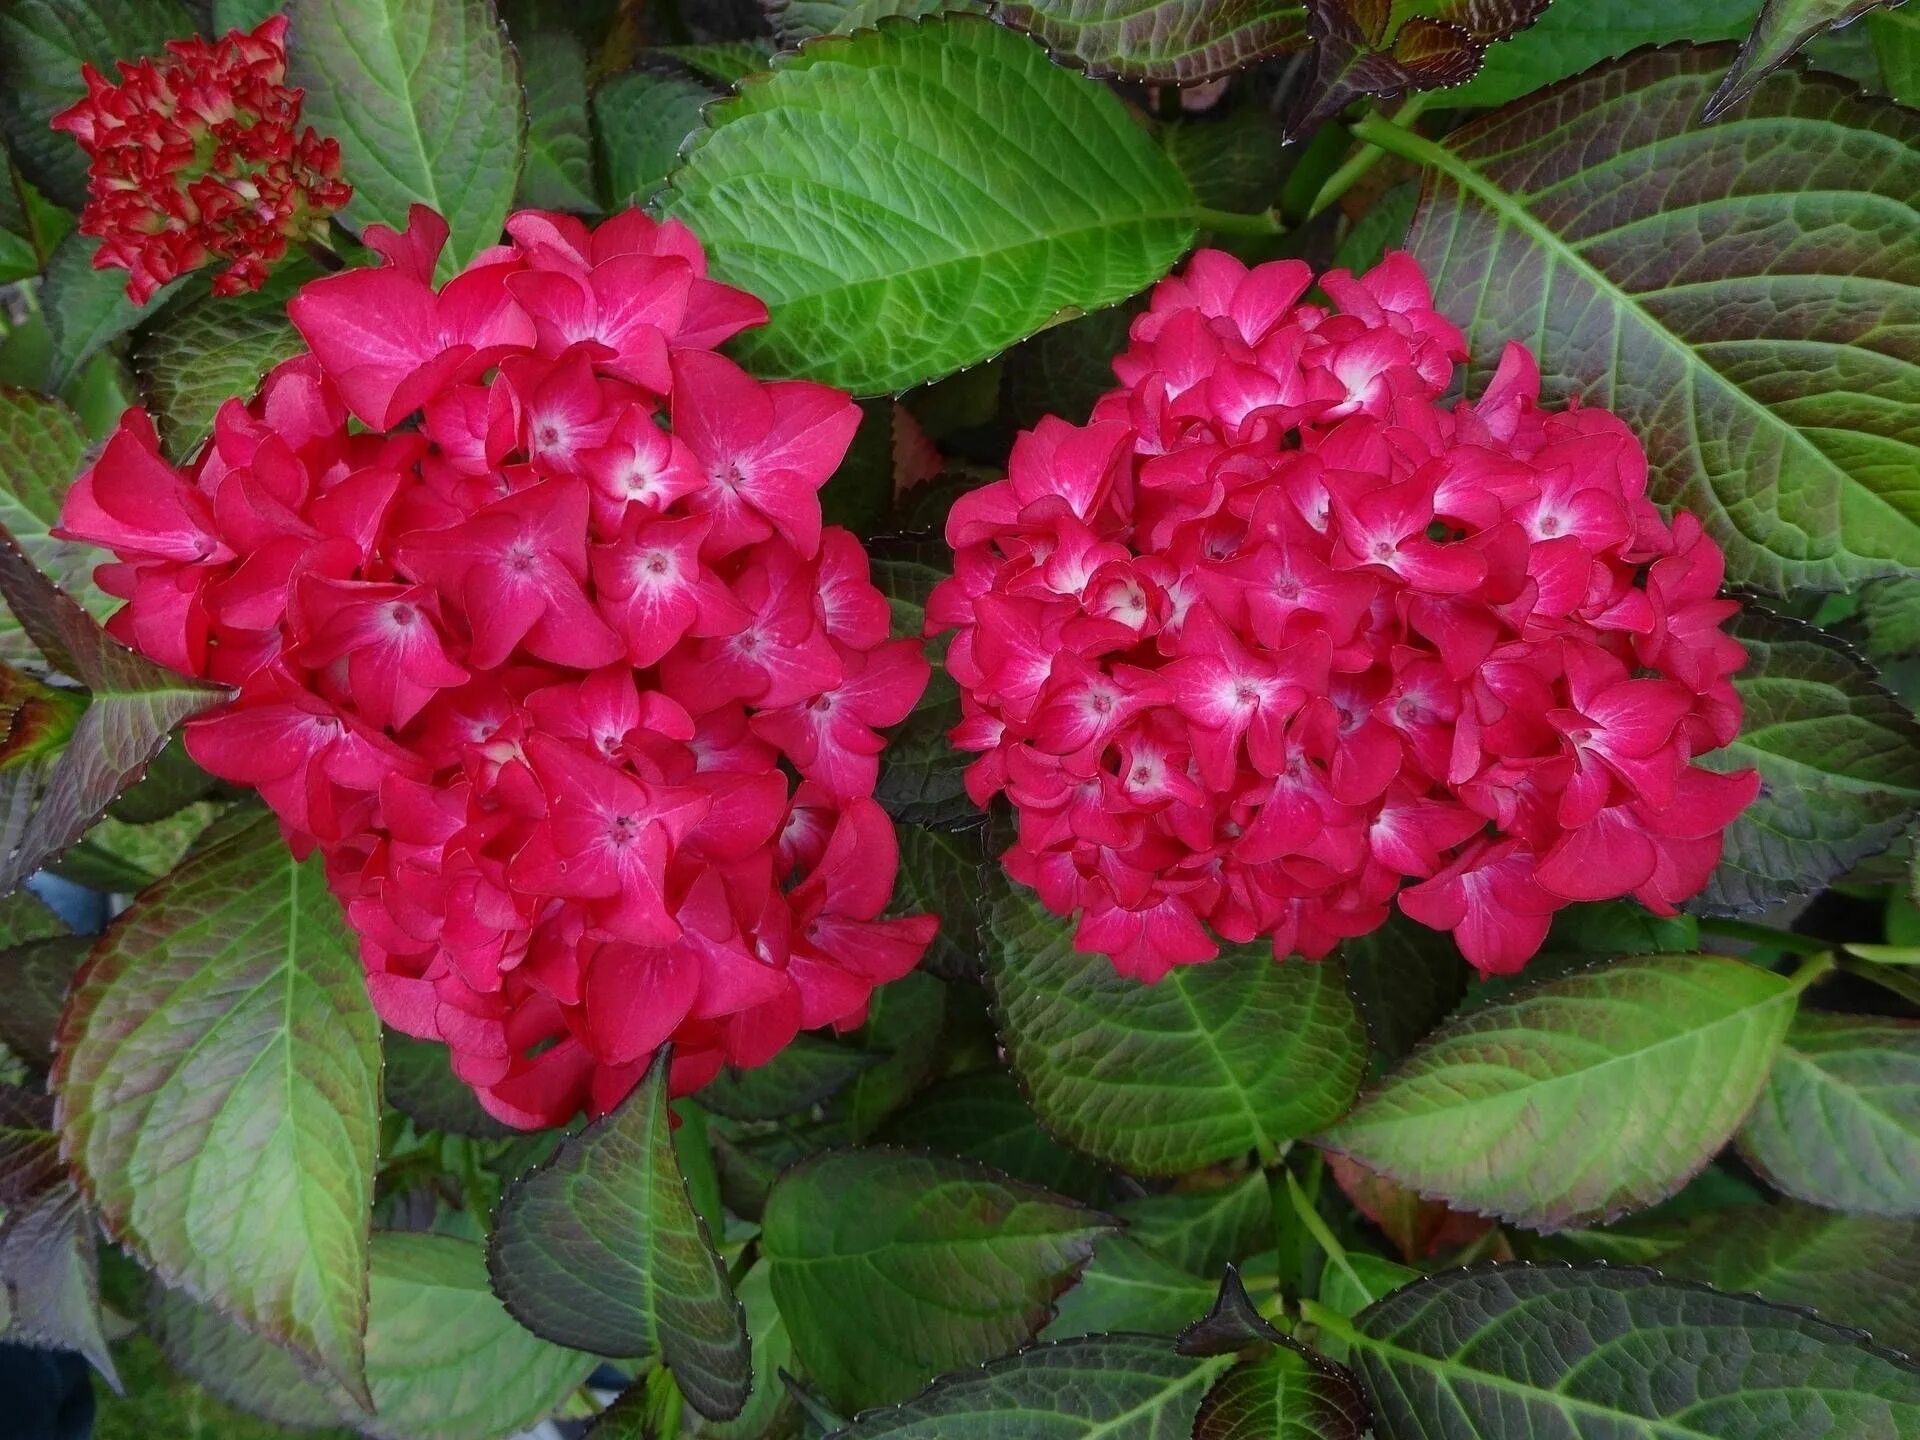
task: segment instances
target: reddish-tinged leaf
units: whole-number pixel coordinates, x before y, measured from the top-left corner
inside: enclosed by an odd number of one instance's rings
[[[248,805],[219,820],[176,870],[142,894],[106,933],[75,982],[59,1037],[54,1079],[63,1152],[85,1184],[108,1230],[161,1277],[325,1368],[364,1403],[369,1400],[363,1368],[372,1181],[379,1119],[379,1027],[366,996],[357,956],[316,857],[298,864],[287,853],[271,815]]]
[[[0,527],[0,591],[30,638],[52,665],[91,691],[91,701],[76,719],[66,715],[71,702],[47,702],[37,714],[46,723],[72,724],[65,746],[48,748],[43,734],[18,763],[0,769],[0,895],[12,891],[27,876],[61,855],[103,814],[110,803],[138,779],[179,722],[222,701],[225,691],[152,663],[109,637],[92,617],[37,570],[5,529]],[[24,711],[13,718],[16,726],[27,718]]]
[[[1218,1381],[1203,1400],[1193,1421],[1192,1440],[1362,1440],[1370,1434],[1370,1408],[1351,1374],[1293,1343],[1282,1343],[1241,1362]]]
[[[1004,0],[993,8],[997,20],[1038,37],[1060,60],[1073,62],[1094,75],[1160,83],[1193,84],[1222,76],[1309,43],[1305,7],[1297,0],[1099,0]]]
[[[32,1067],[44,1068],[51,1063],[53,1038],[70,981],[92,945],[91,936],[54,935],[0,951],[0,1030],[0,1043],[17,1058]]]
[[[1734,63],[1706,105],[1702,118],[1714,121],[1748,98],[1770,72],[1779,67],[1823,31],[1842,27],[1868,11],[1886,5],[1889,0],[1767,0]]]
[[[1527,28],[1547,9],[1548,0],[1418,0],[1410,6],[1389,0],[1305,0],[1306,24],[1316,48],[1315,70],[1288,123],[1288,137],[1295,140],[1363,95],[1381,96],[1464,84],[1479,71],[1487,46]]]
[[[1444,1202],[1426,1199],[1343,1155],[1333,1154],[1327,1157],[1329,1171],[1347,1199],[1383,1232],[1408,1262],[1415,1262],[1456,1246],[1468,1244],[1492,1227],[1485,1216],[1451,1210]]]

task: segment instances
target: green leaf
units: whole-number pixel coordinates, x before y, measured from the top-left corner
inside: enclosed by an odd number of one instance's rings
[[[486,1261],[478,1243],[441,1235],[384,1232],[373,1235],[369,1318],[366,1337],[367,1371],[376,1413],[357,1422],[378,1440],[486,1440],[513,1435],[551,1414],[599,1363],[594,1357],[552,1345],[521,1327],[488,1291]]]
[[[1288,139],[1299,139],[1359,98],[1458,85],[1474,76],[1489,45],[1528,28],[1548,7],[1548,0],[1399,0],[1384,6],[1372,0],[1305,0],[1306,28],[1313,42],[1314,71],[1296,99],[1287,127]]]
[[[1256,1357],[1237,1364],[1207,1394],[1195,1416],[1192,1440],[1361,1440],[1370,1435],[1368,1405],[1349,1374],[1297,1348],[1275,1344]]]
[[[166,1282],[206,1298],[321,1366],[363,1400],[362,1329],[366,1319],[367,1238],[378,1123],[378,1026],[366,997],[356,948],[325,885],[321,861],[292,862],[270,814],[248,806],[216,824],[188,860],[117,919],[78,978],[62,1026],[54,1083],[62,1099],[62,1144],[110,1230]]]
[[[714,90],[694,77],[674,71],[642,68],[615,75],[599,86],[592,96],[593,129],[598,139],[609,194],[616,205],[645,202],[665,184],[682,146],[701,126],[701,109],[716,97]]]
[[[1340,949],[1349,987],[1364,1018],[1375,1053],[1385,1063],[1397,1061],[1461,1002],[1474,975],[1450,936],[1418,924],[1395,911],[1381,928],[1347,941]]]
[[[363,1420],[352,1401],[336,1387],[314,1381],[289,1351],[249,1332],[223,1314],[177,1290],[156,1286],[149,1304],[147,1321],[160,1347],[173,1367],[228,1403],[282,1425],[301,1428],[325,1427],[345,1418]]]
[[[984,825],[962,830],[946,830],[903,824],[896,827],[900,848],[900,864],[894,897],[896,908],[906,913],[932,913],[940,918],[940,929],[920,964],[947,979],[977,979],[982,971],[980,940],[984,920],[981,877],[982,867],[993,862],[987,854]]]
[[[268,370],[306,348],[285,313],[288,299],[317,272],[310,264],[294,263],[278,268],[259,291],[235,297],[199,297],[170,310],[165,323],[148,328],[135,343],[133,362],[168,455],[177,462],[192,455],[211,431],[216,412],[228,398],[250,399]]]
[[[659,53],[670,57],[723,86],[731,87],[747,76],[765,71],[774,52],[772,44],[760,37],[665,46],[659,47]]]
[[[581,1350],[664,1363],[692,1405],[702,1414],[726,1419],[739,1414],[749,1389],[748,1340],[742,1311],[692,1203],[674,1151],[668,1117],[668,1051],[662,1047],[643,1081],[619,1107],[562,1144],[549,1163],[514,1182],[501,1201],[487,1258],[495,1288],[512,1314],[537,1334]]]
[[[1702,118],[1715,120],[1751,97],[1761,82],[1819,34],[1843,26],[1888,0],[1767,0],[1733,64],[1709,101]]]
[[[1098,398],[1116,386],[1112,359],[1127,348],[1129,329],[1139,306],[1125,303],[1049,327],[1009,352],[1006,358],[1008,403],[1012,421],[1019,428],[1032,428],[1045,414],[1057,414],[1079,422],[1089,415]]]
[[[173,0],[12,0],[0,10],[0,128],[18,168],[51,198],[71,208],[79,208],[86,198],[87,156],[71,135],[49,129],[51,117],[85,96],[82,63],[90,63],[105,76],[115,78],[114,60],[161,54],[166,40],[190,35],[195,27],[185,10]]]
[[[849,1037],[852,1045],[876,1059],[860,1069],[836,1095],[831,1114],[847,1122],[853,1139],[866,1138],[887,1116],[904,1104],[928,1081],[939,1058],[937,1041],[944,1025],[947,995],[944,983],[918,970],[873,991],[866,1022]]]
[[[109,812],[113,818],[134,825],[146,825],[168,819],[208,798],[221,785],[186,754],[183,742],[176,738],[170,741],[148,766],[140,781],[115,801]]]
[[[404,230],[410,205],[425,204],[444,215],[452,232],[438,269],[442,280],[499,240],[521,171],[526,125],[519,69],[492,0],[290,0],[289,83],[305,88],[304,119],[324,135],[338,138],[354,197],[339,216],[357,231],[373,221]]]
[[[888,1149],[835,1152],[807,1161],[779,1178],[766,1205],[761,1242],[779,1307],[808,1376],[842,1410],[903,1399],[941,1372],[983,1361],[1029,1342],[1052,1313],[1052,1300],[1088,1260],[1096,1237],[1115,1223],[1109,1217],[969,1162]]]
[[[589,123],[585,52],[579,40],[565,32],[542,31],[517,41],[529,115],[524,159],[516,205],[590,215],[600,212],[594,184],[592,135]]]
[[[1060,1297],[1056,1314],[1041,1333],[1049,1341],[1107,1332],[1147,1333],[1174,1336],[1207,1313],[1219,1287],[1218,1280],[1192,1274],[1159,1255],[1153,1248],[1124,1234],[1102,1236],[1078,1281]]]
[[[53,341],[48,388],[59,391],[78,375],[83,364],[94,354],[156,313],[167,297],[188,282],[183,276],[158,292],[143,306],[135,304],[126,294],[127,272],[118,268],[96,269],[91,263],[100,241],[74,233],[61,242],[50,258],[41,290],[41,303]]]
[[[1116,1213],[1127,1222],[1126,1234],[1192,1274],[1217,1278],[1228,1264],[1241,1260],[1268,1242],[1272,1208],[1266,1180],[1260,1171],[1252,1170],[1223,1188],[1174,1190],[1133,1199],[1116,1207]]]
[[[0,1042],[11,1055],[40,1071],[51,1064],[53,1039],[70,982],[92,945],[92,936],[55,935],[0,951],[0,995],[7,997],[0,1007]]]
[[[1443,103],[1448,107],[1497,107],[1641,47],[1687,40],[1697,44],[1741,38],[1751,30],[1761,0],[1690,0],[1683,6],[1664,0],[1584,0],[1580,4],[1551,4],[1529,29],[1489,47],[1479,73],[1465,85],[1446,91]]]
[[[859,1073],[879,1061],[879,1055],[838,1043],[823,1035],[803,1031],[767,1064],[748,1069],[729,1066],[698,1092],[701,1104],[723,1115],[742,1121],[774,1120],[804,1111],[831,1099]]]
[[[1039,1126],[1008,1071],[994,1068],[941,1080],[890,1119],[880,1134],[891,1143],[906,1146],[923,1146],[944,1154],[978,1161],[1015,1178],[1059,1193],[1086,1197],[1099,1187],[1103,1173],[1096,1164],[1060,1145]]]
[[[0,899],[0,945],[10,949],[38,941],[68,934],[68,928],[55,912],[29,890],[22,889]]]
[[[1709,915],[1755,911],[1788,897],[1817,890],[1891,844],[1909,825],[1920,802],[1920,727],[1906,708],[1876,681],[1872,671],[1846,645],[1797,621],[1746,609],[1729,629],[1747,646],[1749,662],[1733,679],[1744,708],[1742,734],[1730,747],[1700,757],[1700,763],[1716,770],[1759,769],[1762,793],[1727,830],[1721,863],[1690,908]]]
[[[81,1352],[118,1390],[119,1382],[102,1328],[94,1231],[83,1201],[60,1160],[51,1099],[11,1087],[0,1087],[0,1335],[14,1343]]]
[[[57,671],[87,687],[91,697],[60,750],[27,756],[0,771],[0,895],[12,890],[26,877],[66,851],[136,779],[164,745],[173,726],[226,698],[224,690],[180,675],[144,658],[107,636],[94,619],[39,572],[0,525],[0,593],[29,638]]]
[[[1383,1440],[1438,1436],[1461,1440],[1500,1440],[1519,1435],[1604,1435],[1613,1440],[1756,1440],[1764,1435],[1818,1440],[1901,1435],[1920,1425],[1920,1368],[1802,1312],[1660,1278],[1648,1271],[1488,1265],[1434,1275],[1394,1293],[1358,1317],[1352,1365],[1374,1402],[1376,1428]]]
[[[1833,1209],[1903,1216],[1920,1216],[1920,1022],[1808,1012],[1797,1015],[1757,1104],[1738,1135],[1741,1152],[1772,1186],[1796,1198]]]
[[[1193,239],[1193,198],[1177,171],[1115,96],[1101,85],[1053,66],[1041,48],[981,17],[961,15],[901,23],[809,44],[707,111],[707,125],[674,175],[668,208],[702,236],[717,277],[763,297],[772,322],[735,342],[741,359],[761,373],[808,377],[867,395],[927,382],[992,355],[1068,310],[1108,305],[1158,279]]]
[[[751,1355],[752,1390],[739,1416],[727,1421],[704,1420],[697,1433],[704,1440],[762,1440],[783,1434],[797,1407],[779,1377],[794,1366],[791,1336],[773,1298],[770,1265],[764,1258],[756,1260],[739,1282],[738,1292],[752,1340]]]
[[[1871,582],[1862,588],[1859,597],[1859,617],[1866,630],[1865,648],[1877,661],[1920,656],[1920,577],[1895,577]]]
[[[787,46],[819,35],[842,34],[874,26],[887,17],[921,18],[949,11],[981,13],[989,9],[984,0],[761,0],[761,7],[776,36]]]
[[[1462,1207],[1547,1231],[1645,1207],[1677,1190],[1726,1142],[1757,1096],[1794,1012],[1795,982],[1721,955],[1632,957],[1535,987],[1516,997],[1445,1024],[1323,1137],[1324,1143],[1400,1184]]]
[[[1071,923],[1048,913],[1031,891],[997,877],[988,922],[988,966],[1008,1056],[1042,1123],[1070,1146],[1134,1174],[1178,1174],[1253,1151],[1270,1160],[1284,1142],[1322,1127],[1346,1111],[1365,1066],[1365,1035],[1337,965],[1275,960],[1268,945],[1233,947],[1206,964],[1178,968],[1153,986],[1117,975],[1107,957],[1073,949]]]
[[[1539,353],[1547,396],[1573,395],[1615,411],[1648,446],[1654,499],[1694,511],[1726,550],[1730,580],[1775,591],[1839,587],[1920,564],[1920,494],[1899,480],[1912,464],[1908,437],[1920,419],[1920,336],[1885,332],[1883,318],[1920,303],[1911,281],[1920,243],[1907,203],[1920,188],[1920,115],[1856,95],[1842,82],[1783,70],[1768,78],[1744,112],[1708,127],[1691,126],[1727,53],[1713,47],[1641,53],[1461,128],[1438,145],[1371,118],[1355,134],[1431,168],[1407,246],[1433,278],[1438,305],[1467,328],[1476,363],[1469,389],[1484,379],[1506,339],[1529,336]],[[1684,177],[1681,190],[1649,182],[1649,176]]]
[[[937,829],[956,829],[976,826],[981,816],[965,789],[964,772],[974,756],[954,749],[947,736],[961,718],[957,687],[943,669],[936,667],[925,692],[905,721],[890,731],[873,797],[897,823]]]
[[[1379,264],[1388,250],[1402,248],[1417,201],[1418,186],[1410,181],[1395,186],[1376,199],[1370,208],[1346,233],[1333,257],[1335,266],[1361,274]]]
[[[1219,106],[1216,112],[1178,118],[1161,128],[1161,144],[1185,177],[1202,205],[1225,211],[1260,212],[1271,207],[1284,182],[1289,160],[1278,130],[1264,104]],[[1108,353],[1109,357],[1124,347],[1124,343]],[[1109,367],[1106,384],[1113,383]]]
[[[499,1138],[516,1133],[483,1110],[470,1086],[453,1073],[447,1046],[388,1029],[383,1034],[383,1092],[387,1103],[424,1129],[478,1138]]]
[[[1920,1347],[1920,1220],[1843,1214],[1808,1206],[1779,1204],[1742,1207],[1725,1213],[1705,1234],[1662,1258],[1661,1268],[1674,1277],[1695,1279],[1729,1292],[1753,1292],[1772,1302],[1810,1307],[1826,1319],[1866,1329],[1878,1343],[1910,1354]]]
[[[1283,53],[1304,49],[1310,44],[1304,6],[1297,0],[1248,0],[1234,5],[1212,0],[1058,0],[1000,0],[994,15],[1003,23],[1031,33],[1065,63],[1071,63],[1096,76],[1160,83],[1191,84],[1223,76]]]
[[[1879,62],[1887,93],[1904,104],[1912,106],[1920,103],[1920,13],[1912,10],[1890,11],[1882,9],[1871,12],[1866,20],[1870,40]]]
[[[57,399],[0,386],[0,523],[10,532],[36,570],[50,578],[96,619],[104,622],[121,603],[101,591],[93,579],[94,566],[104,558],[94,547],[50,537],[68,486],[81,468],[88,441],[72,411]],[[0,660],[17,661],[35,658],[35,651],[10,613],[0,614]]]
[[[1178,1355],[1162,1336],[1102,1335],[1035,1346],[971,1371],[942,1378],[915,1399],[890,1409],[869,1411],[836,1436],[837,1440],[1009,1440],[1013,1437],[1044,1436],[1046,1440],[1186,1440],[1205,1390],[1232,1364],[1229,1356],[1195,1359]]]

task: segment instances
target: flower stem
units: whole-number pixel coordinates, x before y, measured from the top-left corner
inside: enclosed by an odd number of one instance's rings
[[[1386,151],[1386,147],[1372,141],[1371,136],[1368,143],[1363,143],[1328,179],[1315,196],[1308,209],[1308,219],[1319,215],[1339,200],[1349,188],[1370,171]],[[1410,97],[1389,117],[1369,116],[1354,127],[1354,134],[1359,137],[1362,125],[1372,125],[1377,117],[1382,125],[1405,129],[1430,103],[1433,92],[1420,92]]]
[[[1284,1175],[1290,1201],[1303,1226],[1320,1247],[1329,1262],[1342,1270],[1359,1293],[1373,1299],[1372,1292],[1352,1265],[1345,1250],[1318,1212],[1317,1208],[1300,1187],[1290,1170]]]
[[[1824,955],[1832,949],[1831,942],[1737,919],[1721,917],[1703,917],[1698,920],[1699,931],[1703,934],[1744,941],[1786,953],[1806,957]]]
[[[1351,1346],[1364,1346],[1367,1342],[1348,1319],[1325,1305],[1310,1299],[1303,1299],[1300,1303],[1301,1319],[1321,1330],[1330,1332],[1343,1339]]]
[[[1219,233],[1255,236],[1270,236],[1284,234],[1286,228],[1275,211],[1252,213],[1218,210],[1196,204],[1189,213],[1199,227]]]

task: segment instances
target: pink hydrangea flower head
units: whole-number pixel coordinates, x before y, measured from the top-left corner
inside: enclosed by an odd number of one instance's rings
[[[135,409],[68,495],[60,533],[113,551],[101,581],[124,600],[111,631],[166,664],[234,686],[234,700],[188,726],[188,751],[213,774],[260,790],[298,854],[316,850],[358,936],[372,1000],[387,1025],[449,1045],[455,1070],[506,1123],[544,1126],[615,1105],[669,1041],[676,1093],[703,1085],[725,1064],[764,1064],[804,1028],[861,1024],[873,989],[911,970],[934,934],[932,916],[886,917],[899,857],[890,820],[873,800],[883,729],[904,719],[930,678],[920,641],[890,639],[890,610],[853,535],[822,525],[818,490],[841,462],[859,415],[844,393],[799,381],[758,382],[710,348],[766,314],[756,300],[710,280],[691,234],[630,211],[592,230],[569,218],[524,211],[509,222],[510,240],[437,288],[431,278],[448,230],[436,214],[417,208],[405,235],[373,227],[366,238],[386,263],[310,282],[288,307],[310,350],[271,371],[252,403],[229,402],[191,464],[169,465],[146,414]]]
[[[1004,793],[1019,817],[1006,869],[1061,915],[1078,915],[1075,944],[1148,981],[1257,937],[1313,959],[1385,922],[1392,907],[1453,937],[1482,972],[1513,972],[1540,948],[1554,911],[1572,902],[1630,896],[1662,915],[1699,890],[1719,858],[1722,832],[1757,791],[1756,773],[1718,774],[1697,762],[1736,735],[1741,707],[1730,681],[1745,652],[1721,627],[1737,607],[1720,596],[1721,553],[1689,514],[1667,523],[1648,498],[1645,453],[1616,416],[1577,404],[1547,409],[1533,357],[1513,344],[1477,403],[1441,403],[1466,347],[1409,255],[1394,253],[1369,274],[1320,277],[1332,307],[1303,302],[1314,277],[1294,259],[1256,266],[1207,250],[1157,288],[1087,425],[1047,417],[1015,444],[1006,478],[960,498],[947,520],[956,573],[930,597],[928,631],[954,631],[947,662],[964,702],[954,744],[978,754],[967,780],[978,804]]]
[[[246,35],[236,29],[213,43],[196,37],[168,42],[164,58],[118,63],[120,81],[108,82],[90,64],[83,67],[87,96],[52,119],[52,127],[71,134],[89,156],[89,198],[79,222],[80,233],[101,238],[93,266],[128,270],[127,294],[141,305],[173,278],[210,263],[227,263],[213,281],[214,294],[228,295],[257,290],[291,244],[325,228],[329,214],[347,203],[352,191],[341,179],[339,143],[300,126],[303,91],[286,86],[285,16],[279,14]]]

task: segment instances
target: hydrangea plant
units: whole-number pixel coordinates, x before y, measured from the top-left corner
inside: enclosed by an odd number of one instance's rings
[[[1886,1440],[1920,1433],[1920,722],[1920,228],[1920,18],[1861,0],[1246,0],[763,0],[290,0],[0,0],[0,814],[0,1429],[91,1415],[99,1436],[322,1432],[400,1440],[602,1439],[1484,1440],[1599,1433],[1634,1440]]]

